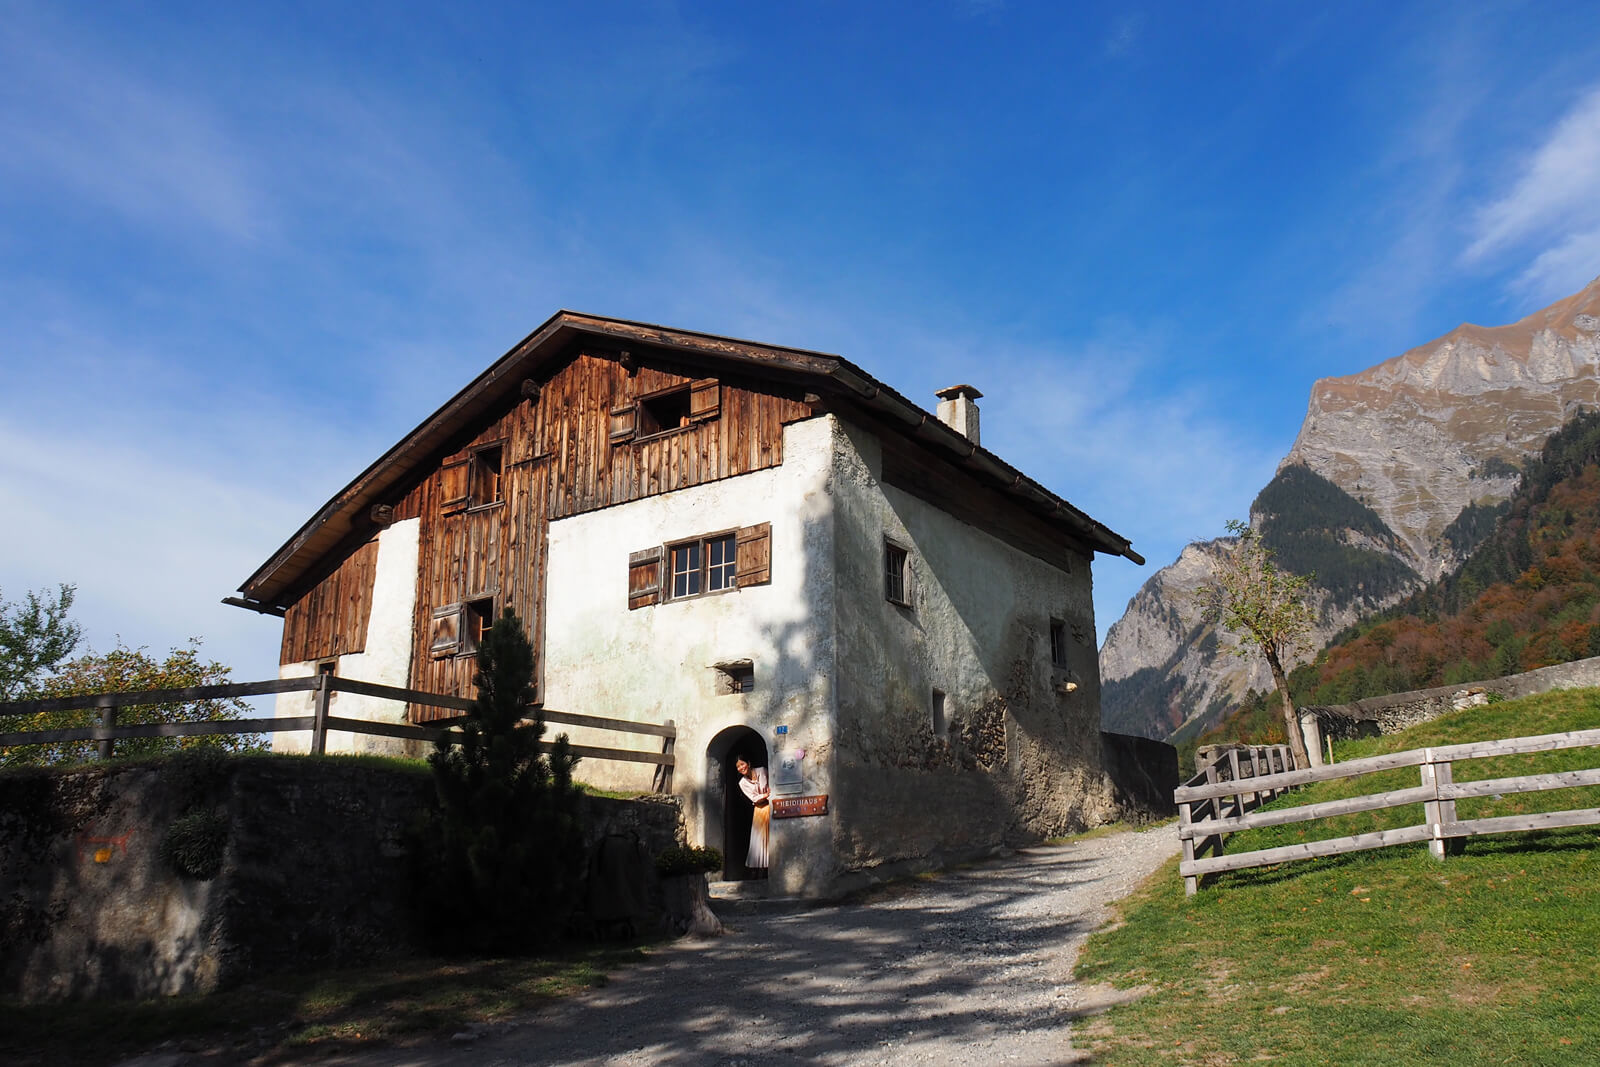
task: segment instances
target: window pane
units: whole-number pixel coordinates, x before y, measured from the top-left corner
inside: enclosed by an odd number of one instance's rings
[[[701,591],[701,547],[699,542],[671,547],[672,586],[672,598],[696,595]]]
[[[707,590],[714,591],[730,588],[735,584],[736,558],[735,535],[729,535],[725,537],[713,539],[707,542],[709,564],[707,572]]]
[[[906,599],[905,592],[905,574],[907,554],[904,550],[893,545],[885,544],[885,588],[886,598],[893,602],[904,603]]]

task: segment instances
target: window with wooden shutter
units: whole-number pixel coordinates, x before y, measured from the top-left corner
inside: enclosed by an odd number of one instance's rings
[[[662,546],[650,548],[630,553],[628,576],[628,606],[631,610],[660,603],[661,598],[661,568],[663,556]]]
[[[771,558],[770,537],[770,522],[739,529],[737,536],[737,555],[736,582],[739,587],[767,584],[771,582],[770,567]]]
[[[717,417],[720,410],[720,385],[717,379],[702,379],[691,382],[689,401],[689,417],[691,421],[701,421]]]
[[[637,404],[630,402],[613,407],[610,412],[609,439],[612,444],[619,444],[630,440],[635,436],[637,425]]]
[[[448,460],[442,465],[440,489],[441,510],[443,514],[453,514],[464,510],[469,506],[471,497],[471,455]]]
[[[462,651],[464,631],[462,618],[464,605],[460,602],[433,609],[430,633],[430,655],[434,658],[441,658],[455,655]]]

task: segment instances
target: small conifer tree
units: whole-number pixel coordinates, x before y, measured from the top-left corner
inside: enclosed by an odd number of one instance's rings
[[[509,607],[486,633],[478,651],[477,696],[457,739],[441,739],[429,759],[437,791],[438,811],[421,829],[419,855],[425,923],[431,940],[441,949],[503,953],[533,950],[560,935],[576,903],[585,850],[579,818],[580,796],[571,779],[575,758],[563,734],[545,755],[540,751],[545,726],[542,711],[523,719],[532,698],[533,651],[518,617]]]

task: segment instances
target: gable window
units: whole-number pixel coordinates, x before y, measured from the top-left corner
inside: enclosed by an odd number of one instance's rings
[[[608,439],[613,446],[679,431],[700,422],[717,418],[720,413],[721,385],[717,379],[698,379],[641,396],[613,406],[609,411]]]
[[[690,389],[686,386],[640,399],[638,411],[638,435],[642,437],[668,432],[688,426],[690,421]]]
[[[886,540],[884,544],[884,562],[885,596],[888,601],[903,606],[909,606],[909,551],[903,547]]]
[[[440,503],[443,514],[453,514],[473,508],[484,507],[500,503],[503,497],[504,441],[472,449],[444,462],[440,474]]]
[[[631,610],[661,603],[770,583],[770,522],[702,536],[692,539],[631,552],[628,563],[628,605]]]
[[[1068,666],[1067,626],[1064,620],[1054,618],[1050,619],[1050,644],[1052,665],[1059,668],[1064,668]]]

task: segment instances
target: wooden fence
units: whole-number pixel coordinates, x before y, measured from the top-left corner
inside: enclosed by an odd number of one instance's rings
[[[335,731],[428,742],[458,734],[459,718],[438,720],[428,726],[336,716],[329,712],[333,695],[341,692],[384,700],[465,711],[473,704],[470,699],[410,690],[324,674],[311,677],[133,692],[104,693],[0,704],[0,717],[85,709],[97,711],[100,722],[94,726],[35,731],[0,733],[0,748],[81,741],[96,741],[100,758],[112,758],[118,739],[311,731],[310,753],[324,754],[328,732]],[[142,705],[190,703],[198,701],[291,693],[313,692],[312,715],[117,725],[118,708]],[[662,738],[661,752],[571,744],[570,752],[583,758],[650,764],[656,767],[654,787],[657,792],[671,792],[676,727],[671,719],[660,724],[639,722],[543,709],[546,724],[560,724]],[[547,753],[554,746],[545,740],[540,748]]]
[[[1460,799],[1600,785],[1600,768],[1454,783],[1453,764],[1463,760],[1600,746],[1600,729],[1425,748],[1264,775],[1244,775],[1236,758],[1230,781],[1203,774],[1175,790],[1183,855],[1179,869],[1188,895],[1194,894],[1203,875],[1402,844],[1427,842],[1434,857],[1443,859],[1449,841],[1479,835],[1600,824],[1600,808],[1465,820],[1457,818],[1456,803]],[[1223,835],[1251,828],[1283,825],[1420,803],[1425,807],[1423,824],[1229,855],[1223,852]],[[1414,766],[1420,768],[1419,786],[1266,812],[1253,811],[1267,797],[1301,785]]]

